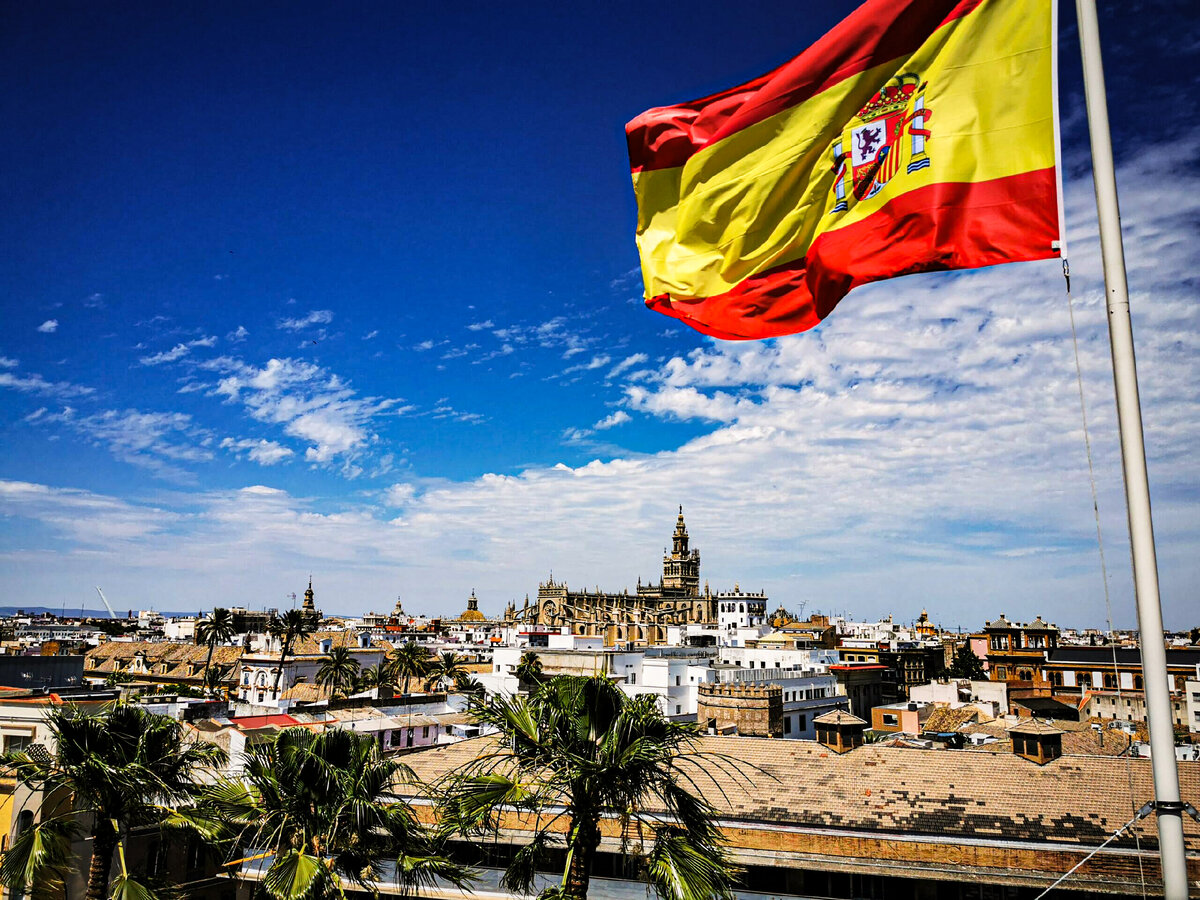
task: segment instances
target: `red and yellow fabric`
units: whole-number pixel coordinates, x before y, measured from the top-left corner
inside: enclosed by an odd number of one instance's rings
[[[766,76],[701,100],[648,110],[626,126],[638,211],[637,235],[648,306],[718,338],[764,338],[807,330],[822,320],[853,287],[900,275],[1054,257],[1059,234],[1053,89],[1052,0],[869,0],[807,50]]]

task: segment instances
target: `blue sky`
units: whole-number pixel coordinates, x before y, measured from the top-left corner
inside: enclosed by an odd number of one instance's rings
[[[707,93],[753,76],[801,50],[854,5],[756,3],[675,7],[638,4],[461,4],[417,9],[397,4],[8,4],[1,29],[0,306],[0,573],[10,605],[79,606],[99,583],[118,607],[283,606],[311,574],[326,611],[387,609],[399,595],[411,611],[455,613],[473,587],[490,613],[536,589],[551,569],[569,583],[618,589],[654,575],[681,503],[713,586],[762,588],[785,605],[911,619],[925,606],[937,621],[974,628],[996,613],[1100,625],[1104,610],[1062,284],[1054,262],[903,280],[858,291],[815,333],[756,344],[717,344],[641,307],[623,123],[647,107]],[[1194,624],[1198,570],[1196,284],[1191,251],[1200,230],[1196,78],[1200,68],[1200,23],[1166,3],[1101,3],[1168,623]],[[1067,192],[1084,374],[1101,482],[1101,509],[1117,623],[1133,619],[1072,7],[1064,4],[1061,48]]]

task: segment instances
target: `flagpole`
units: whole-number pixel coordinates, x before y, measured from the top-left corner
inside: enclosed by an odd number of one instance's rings
[[[1189,897],[1181,800],[1175,752],[1172,715],[1150,501],[1125,266],[1095,0],[1076,0],[1106,293],[1106,297],[1138,619],[1145,699],[1149,731],[1162,873],[1165,900],[1185,900]]]

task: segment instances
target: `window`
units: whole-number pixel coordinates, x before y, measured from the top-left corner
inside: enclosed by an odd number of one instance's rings
[[[23,752],[28,750],[33,742],[32,737],[28,735],[5,735],[3,741],[3,749],[5,753]]]
[[[1139,691],[1144,689],[1144,684],[1142,675],[1134,675],[1134,689]]]
[[[429,726],[425,725],[422,729],[422,738],[426,740],[429,736]]]
[[[680,716],[681,712],[681,705],[677,704],[675,708],[675,714]]]
[[[1063,674],[1059,671],[1051,671],[1049,674],[1049,680],[1052,686],[1062,687],[1063,682]]]
[[[881,716],[884,726],[898,726],[899,723],[897,714],[886,713]]]
[[[996,671],[997,679],[1006,679],[1008,674],[1006,666],[997,666]]]
[[[676,687],[681,685],[681,676],[676,674],[675,679],[675,683]]]
[[[1103,675],[1103,685],[1105,689],[1117,689],[1117,677],[1115,673],[1111,673],[1105,672]]]
[[[630,672],[628,678],[628,683],[632,685],[637,683],[636,680],[636,672]]]
[[[1093,686],[1092,673],[1089,671],[1081,671],[1076,673],[1076,684],[1082,688],[1090,688]]]
[[[791,717],[784,717],[784,734],[791,734],[792,730],[792,722]]]
[[[804,731],[806,728],[806,715],[799,715],[798,718],[797,731]]]

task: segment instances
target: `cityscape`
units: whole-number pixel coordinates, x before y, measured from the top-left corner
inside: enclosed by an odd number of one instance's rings
[[[1200,5],[1154,0],[880,0],[463,4],[46,0],[4,4],[0,32],[0,589],[0,900],[1090,900],[1200,897],[1200,317],[1195,266],[1200,220]]]
[[[69,703],[93,711],[117,701],[179,723],[184,741],[220,748],[220,777],[245,777],[255,752],[292,728],[312,736],[347,731],[412,768],[421,783],[436,784],[472,760],[499,729],[478,716],[475,703],[529,695],[560,678],[601,679],[629,699],[648,698],[661,719],[696,729],[700,750],[728,761],[704,792],[723,821],[737,822],[726,849],[742,867],[741,889],[797,896],[1012,896],[1013,885],[1041,890],[1124,823],[1149,791],[1147,717],[1136,635],[986,614],[973,632],[943,630],[925,609],[912,621],[864,621],[785,608],[761,591],[709,585],[681,507],[656,582],[576,590],[550,576],[525,598],[488,617],[472,592],[456,615],[429,616],[398,601],[392,610],[351,616],[323,614],[315,575],[292,610],[230,608],[183,616],[140,610],[89,617],[18,613],[4,617],[0,678],[0,726],[5,754],[55,749],[43,714]],[[231,872],[219,851],[197,854],[194,841],[130,842],[125,862],[152,877],[173,873],[188,896],[215,897],[250,889],[266,872],[252,860]],[[1200,784],[1200,629],[1164,634],[1178,758],[1185,792]],[[1113,854],[1093,857],[1071,876],[1070,897],[1134,894],[1154,882],[1153,828],[1140,820],[1112,844]],[[498,891],[499,871],[522,841],[522,825],[514,819],[487,849],[451,840],[448,853]],[[598,896],[622,896],[636,873],[606,839],[600,842],[591,888]],[[2,827],[13,830],[12,813],[43,804],[9,779]],[[66,880],[68,897],[82,891],[86,868]],[[428,796],[399,789],[414,804]],[[382,875],[372,889],[390,892]]]

